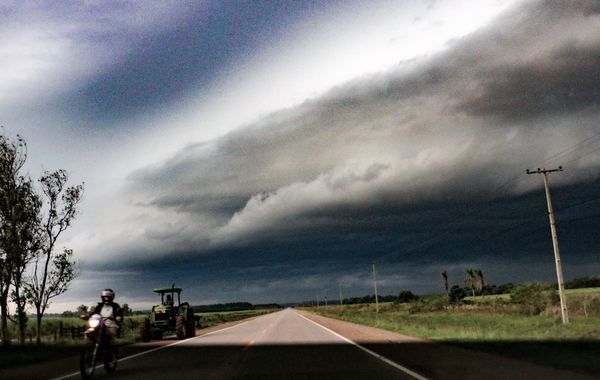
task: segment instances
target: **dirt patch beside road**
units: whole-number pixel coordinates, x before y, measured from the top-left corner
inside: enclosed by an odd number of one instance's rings
[[[520,380],[541,379],[590,380],[596,378],[589,376],[556,369],[548,368],[512,359],[477,351],[464,349],[447,344],[433,342],[422,338],[414,337],[372,327],[324,317],[301,310],[296,311],[315,322],[377,353],[430,379],[459,379],[464,380],[501,379]]]

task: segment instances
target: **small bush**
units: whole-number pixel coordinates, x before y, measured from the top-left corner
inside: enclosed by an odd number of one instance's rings
[[[552,286],[551,284],[539,283],[531,283],[522,285],[515,286],[511,292],[511,302],[523,305],[528,313],[534,315],[540,314],[550,307],[555,305],[560,301],[556,290]]]
[[[445,309],[449,306],[449,302],[447,296],[429,296],[431,297],[421,298],[411,303],[409,311],[411,313],[427,312],[440,311]]]
[[[583,297],[573,297],[567,296],[569,313],[573,315],[582,315],[590,317],[600,317],[600,296],[588,295]]]
[[[455,304],[459,304],[463,302],[463,299],[469,295],[469,290],[466,288],[462,288],[456,285],[454,285],[450,290],[448,295],[449,301],[450,303]]]

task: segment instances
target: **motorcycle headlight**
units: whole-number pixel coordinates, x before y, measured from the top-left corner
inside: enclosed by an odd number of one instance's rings
[[[101,316],[97,314],[95,314],[91,316],[88,322],[90,327],[92,328],[96,328],[99,324],[101,320]]]

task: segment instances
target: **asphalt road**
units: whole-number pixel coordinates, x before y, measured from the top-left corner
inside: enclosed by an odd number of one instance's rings
[[[396,363],[388,362],[369,353],[333,332],[307,319],[291,309],[270,314],[215,332],[182,341],[131,357],[122,359],[115,374],[106,374],[102,368],[97,368],[94,378],[127,379],[283,379],[416,379]],[[61,379],[79,379],[78,374]]]

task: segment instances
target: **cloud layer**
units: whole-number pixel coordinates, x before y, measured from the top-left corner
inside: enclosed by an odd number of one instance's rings
[[[190,235],[177,237],[190,241],[189,249],[202,251],[243,242],[267,240],[312,229],[334,228],[338,223],[347,224],[337,217],[340,210],[391,207],[413,207],[422,203],[470,200],[477,203],[503,196],[516,196],[539,187],[539,181],[527,181],[524,176],[507,187],[505,182],[557,152],[596,133],[600,99],[600,80],[596,72],[600,64],[600,15],[592,2],[565,4],[550,1],[529,3],[499,19],[494,25],[455,42],[444,53],[400,64],[396,69],[377,75],[357,79],[296,107],[278,112],[212,142],[190,146],[160,165],[133,173],[130,178],[132,189],[148,200],[145,207],[186,214],[182,221]],[[569,159],[568,174],[557,180],[563,185],[598,178],[598,154],[585,155],[578,150]]]

